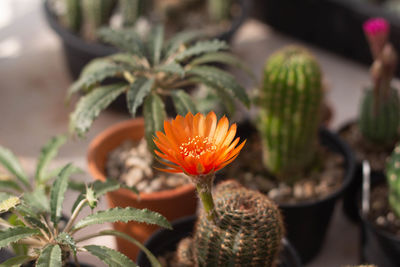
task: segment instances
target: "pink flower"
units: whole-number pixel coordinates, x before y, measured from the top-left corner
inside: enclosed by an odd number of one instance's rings
[[[381,18],[372,18],[368,20],[363,24],[363,26],[364,32],[366,36],[369,43],[372,54],[374,58],[374,59],[378,58],[381,53],[386,42],[387,42],[390,30],[390,26],[389,24],[385,19]]]

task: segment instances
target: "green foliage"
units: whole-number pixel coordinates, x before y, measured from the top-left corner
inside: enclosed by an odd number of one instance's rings
[[[231,180],[220,183],[214,190],[215,209],[217,216],[217,223],[210,221],[202,209],[196,225],[192,240],[183,240],[178,246],[176,257],[180,260],[183,266],[263,266],[270,267],[275,266],[276,260],[279,252],[284,231],[282,219],[278,207],[264,195],[258,192],[251,190],[245,188],[235,181]]]
[[[59,148],[64,141],[64,137],[56,137],[49,141],[42,149],[37,165],[34,186],[29,188],[24,193],[21,186],[16,187],[14,183],[2,184],[11,188],[1,188],[0,197],[0,213],[6,212],[10,213],[7,220],[0,218],[0,248],[11,246],[16,249],[17,256],[5,262],[0,266],[16,266],[29,261],[36,261],[36,266],[57,267],[67,265],[68,257],[82,251],[88,251],[97,256],[111,266],[136,266],[128,257],[111,249],[92,245],[84,247],[80,243],[97,236],[110,235],[118,236],[127,240],[138,246],[145,251],[153,265],[159,267],[160,265],[153,255],[136,240],[117,231],[107,230],[90,235],[82,236],[78,239],[74,234],[79,230],[91,225],[109,222],[125,222],[134,221],[157,225],[162,227],[171,228],[167,219],[158,213],[147,210],[142,210],[131,208],[118,208],[96,211],[77,221],[77,218],[83,209],[87,208],[94,209],[100,197],[109,192],[125,187],[114,181],[108,181],[104,182],[96,181],[88,185],[82,185],[70,180],[71,175],[76,173],[78,169],[71,164],[67,164],[59,171],[52,173],[57,173],[56,179],[40,179],[46,176],[47,164],[55,157]],[[70,218],[61,223],[63,211],[64,198],[70,184],[81,193],[73,207]],[[3,158],[2,163],[6,165],[11,174],[21,174],[22,170],[17,162],[16,157],[8,150],[1,148]],[[21,181],[17,178],[9,178],[16,183]],[[132,191],[137,192],[133,187]]]
[[[386,173],[387,183],[389,188],[389,192],[388,197],[389,203],[394,213],[400,218],[400,144],[397,145],[391,155],[386,164],[386,170],[385,168]]]
[[[399,134],[398,134],[400,123],[400,101],[397,90],[393,89],[389,92],[390,94],[379,104],[375,103],[375,99],[383,99],[383,96],[379,97],[375,96],[373,89],[367,89],[364,93],[361,108],[359,122],[359,128],[364,138],[370,142],[383,146],[392,147],[398,138]]]
[[[301,172],[307,169],[314,159],[316,150],[321,103],[323,98],[323,91],[320,68],[315,58],[305,49],[297,46],[288,46],[273,54],[268,60],[265,67],[262,88],[260,89],[258,102],[259,108],[258,125],[263,143],[263,152],[264,165],[279,179],[291,182],[297,178]]]
[[[82,136],[90,127],[95,118],[120,94],[126,93],[127,105],[132,116],[136,116],[138,107],[143,106],[143,114],[146,126],[146,137],[150,150],[154,149],[152,138],[156,130],[162,130],[163,122],[166,117],[165,104],[166,99],[171,97],[178,114],[189,110],[193,111],[198,110],[197,105],[184,90],[202,84],[215,91],[224,98],[220,99],[224,103],[228,103],[230,111],[235,110],[232,101],[225,101],[225,98],[231,99],[236,98],[248,107],[250,102],[245,90],[235,79],[235,78],[220,67],[208,65],[216,62],[244,68],[238,59],[225,50],[229,48],[226,43],[218,40],[192,42],[201,35],[197,32],[181,33],[165,41],[163,27],[157,25],[147,37],[142,39],[132,30],[122,30],[102,29],[99,34],[103,40],[116,46],[121,52],[113,55],[92,61],[81,74],[80,78],[69,89],[70,94],[81,92],[87,93],[79,100],[70,120],[70,130]],[[105,87],[101,82],[106,78],[116,77],[119,81]],[[215,56],[214,61],[210,56]]]

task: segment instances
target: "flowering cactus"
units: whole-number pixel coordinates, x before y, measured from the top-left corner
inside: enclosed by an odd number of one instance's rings
[[[398,130],[400,123],[400,102],[397,91],[390,84],[393,77],[397,62],[397,54],[391,44],[387,42],[390,29],[389,24],[383,18],[375,18],[365,22],[364,27],[364,31],[370,46],[374,60],[370,71],[373,84],[372,89],[365,90],[360,113],[359,127],[362,134],[365,139],[373,143],[390,146],[394,143],[398,136]]]

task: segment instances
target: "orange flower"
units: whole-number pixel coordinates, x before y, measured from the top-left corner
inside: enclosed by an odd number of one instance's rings
[[[206,175],[217,171],[233,161],[238,155],[245,143],[245,141],[238,146],[239,138],[234,139],[236,132],[236,124],[232,124],[230,128],[228,119],[224,116],[217,124],[217,118],[214,112],[210,112],[207,116],[199,113],[194,116],[190,112],[184,117],[178,115],[173,121],[164,121],[164,128],[165,134],[159,131],[155,135],[154,142],[161,152],[155,150],[155,153],[161,158],[171,162],[159,161],[171,169],[162,169],[163,171],[176,173],[183,172],[191,176]]]

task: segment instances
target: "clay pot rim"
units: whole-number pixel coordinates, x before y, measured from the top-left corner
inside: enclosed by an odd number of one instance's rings
[[[144,118],[134,118],[114,124],[98,134],[93,139],[90,143],[88,148],[87,159],[88,169],[90,173],[94,179],[104,181],[107,179],[104,173],[95,162],[96,152],[102,144],[112,137],[115,133],[126,130],[127,128],[134,127],[144,127]],[[133,192],[128,189],[122,188],[117,190],[113,192],[125,197],[132,198],[132,199],[149,200],[157,199],[162,200],[174,198],[178,195],[182,195],[194,190],[195,188],[193,184],[189,183],[176,188],[172,189],[149,193],[140,192],[139,196]]]

